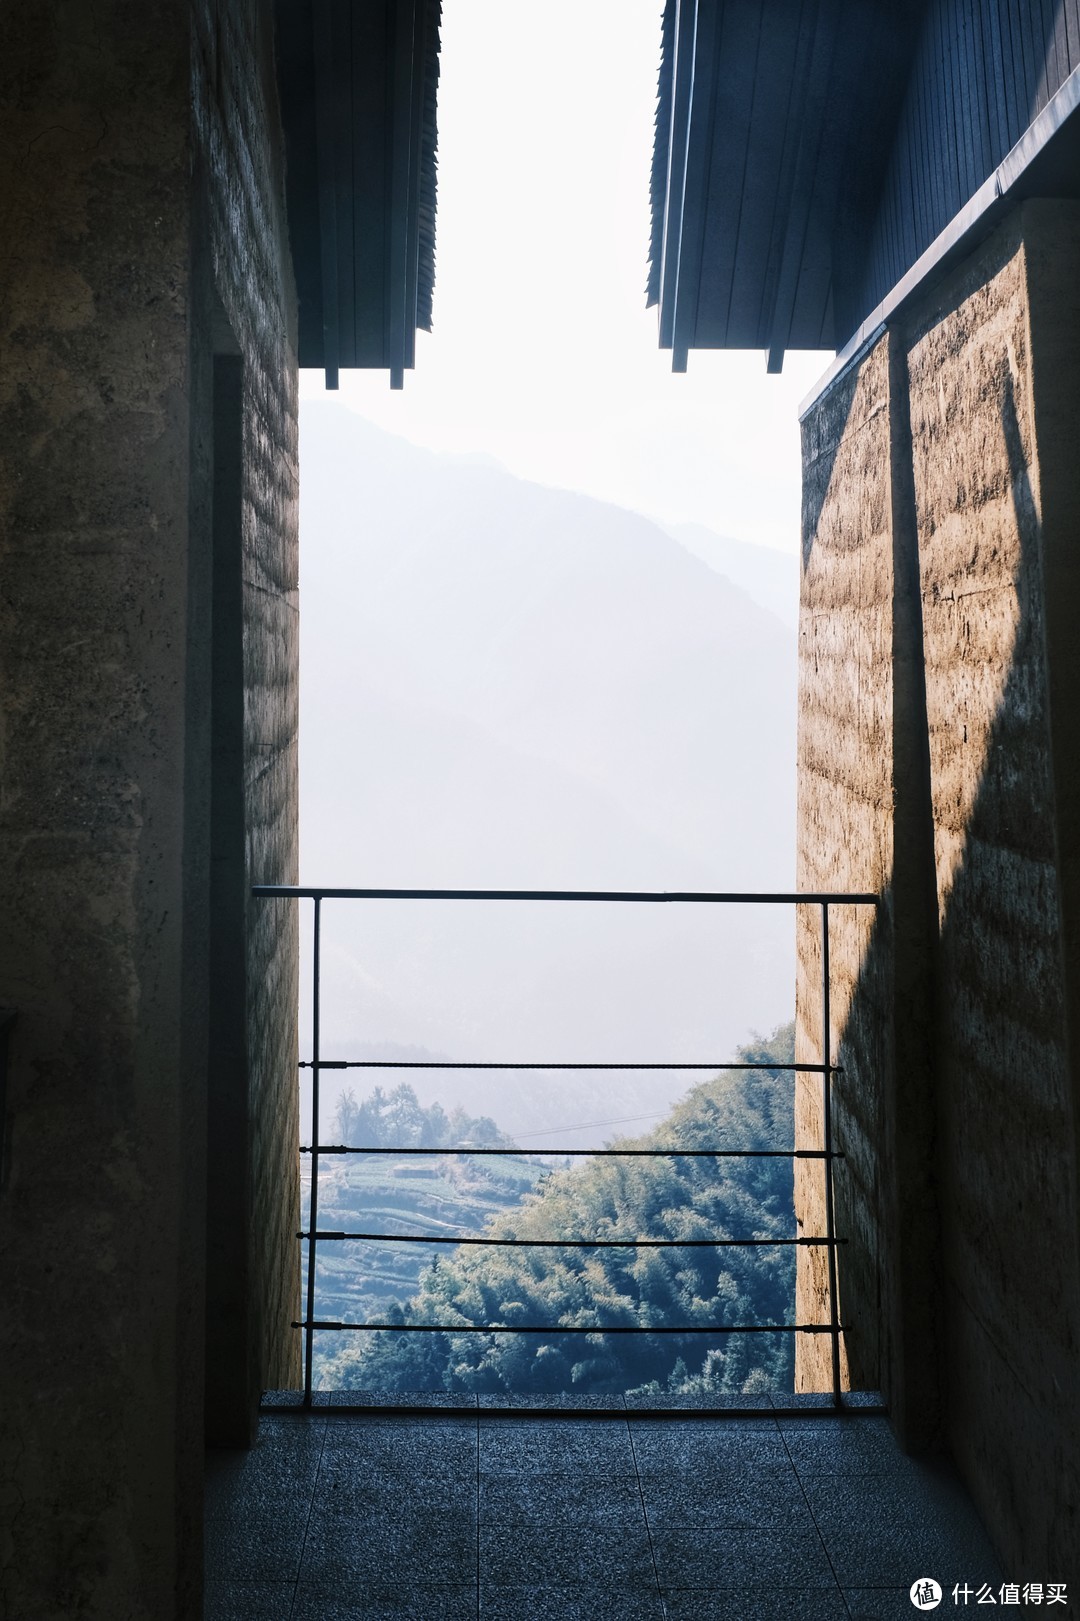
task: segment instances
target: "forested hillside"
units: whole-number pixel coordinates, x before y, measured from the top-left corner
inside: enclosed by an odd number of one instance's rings
[[[378,1085],[360,1101],[350,1086],[340,1095],[331,1131],[332,1144],[375,1149],[446,1148],[446,1155],[380,1153],[324,1154],[320,1172],[319,1225],[322,1231],[386,1234],[387,1241],[333,1240],[320,1244],[317,1268],[317,1314],[324,1320],[377,1320],[413,1293],[439,1250],[436,1245],[396,1242],[388,1235],[419,1234],[437,1237],[481,1232],[494,1215],[517,1205],[543,1175],[543,1163],[523,1155],[480,1157],[457,1151],[475,1147],[514,1147],[489,1116],[470,1117],[459,1105],[447,1113],[440,1104],[421,1105],[412,1086],[403,1082],[387,1091]],[[323,1334],[317,1346],[317,1367],[332,1338]]]
[[[794,1248],[715,1248],[672,1249],[457,1248],[425,1267],[415,1294],[396,1313],[402,1324],[553,1324],[551,1335],[463,1332],[348,1335],[326,1347],[318,1374],[324,1388],[599,1393],[651,1389],[680,1393],[748,1393],[793,1387],[793,1335],[567,1334],[558,1329],[597,1324],[647,1329],[791,1321],[794,1295]],[[567,1170],[550,1171],[510,1209],[489,1219],[484,1230],[490,1237],[529,1240],[794,1238],[792,1160],[675,1158],[595,1158]],[[726,1071],[692,1089],[655,1130],[638,1139],[617,1139],[611,1146],[627,1149],[791,1148],[793,1131],[792,1072],[771,1068],[754,1072]],[[739,1049],[740,1062],[792,1063],[794,1026],[786,1024],[765,1041]]]

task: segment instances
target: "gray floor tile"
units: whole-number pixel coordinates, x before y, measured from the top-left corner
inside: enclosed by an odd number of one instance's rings
[[[957,1481],[941,1472],[922,1466],[899,1481],[890,1476],[853,1477],[833,1475],[807,1476],[805,1492],[842,1586],[860,1587],[909,1586],[919,1575],[930,1574],[947,1587],[963,1577],[970,1581],[1001,1580],[996,1561],[980,1524]]]
[[[320,1482],[335,1478],[374,1482],[411,1479],[419,1481],[475,1479],[477,1463],[477,1441],[475,1424],[462,1426],[422,1425],[399,1427],[389,1424],[372,1425],[358,1418],[355,1430],[333,1427],[327,1437],[318,1477]]]
[[[910,1601],[910,1585],[901,1588],[887,1589],[844,1589],[852,1621],[912,1621],[920,1612],[914,1608]],[[945,1600],[935,1613],[944,1616],[950,1609],[954,1615],[958,1613],[952,1603],[950,1594],[946,1593]]]
[[[653,1532],[652,1543],[661,1587],[741,1590],[749,1587],[836,1588],[836,1582],[820,1539],[812,1528],[795,1527],[784,1530],[694,1528]]]
[[[279,1420],[263,1416],[257,1440],[253,1448],[241,1450],[207,1450],[205,1464],[206,1497],[204,1510],[212,1518],[229,1512],[244,1502],[255,1508],[260,1503],[288,1503],[311,1493],[322,1452],[326,1427],[323,1421],[309,1422],[303,1418]]]
[[[265,1581],[220,1581],[208,1580],[205,1587],[204,1604],[204,1621],[290,1621],[294,1594],[294,1585],[292,1581],[278,1583]]]
[[[516,1394],[491,1392],[479,1394],[478,1406],[481,1413],[492,1410],[515,1411],[567,1409],[622,1412],[627,1404],[621,1395],[576,1395],[563,1393],[545,1394]]]
[[[231,1518],[207,1521],[205,1529],[205,1566],[207,1578],[222,1581],[277,1582],[297,1579],[306,1527],[305,1518],[284,1521],[274,1512],[261,1511]]]
[[[419,1585],[407,1579],[396,1583],[366,1583],[356,1588],[352,1599],[343,1591],[330,1595],[322,1588],[301,1583],[296,1592],[296,1606],[291,1615],[291,1621],[476,1621],[477,1606],[475,1582],[451,1585]]]
[[[1001,1577],[993,1555],[981,1558],[961,1548],[936,1526],[922,1531],[901,1526],[896,1528],[844,1529],[826,1527],[823,1532],[838,1580],[843,1587],[909,1586],[919,1576],[930,1575],[950,1590],[956,1581],[1000,1583]]]
[[[644,1394],[629,1394],[625,1397],[627,1410],[642,1411],[657,1409],[672,1411],[684,1410],[691,1413],[706,1411],[720,1413],[731,1412],[760,1411],[764,1414],[771,1414],[774,1404],[772,1396],[766,1394],[754,1395],[719,1395],[703,1398],[697,1395],[682,1396],[660,1392]]]
[[[718,1421],[714,1423],[691,1426],[673,1425],[672,1432],[660,1427],[633,1426],[632,1439],[637,1468],[641,1474],[673,1473],[688,1476],[703,1472],[715,1474],[727,1472],[750,1479],[757,1470],[782,1471],[792,1466],[781,1433],[770,1422],[755,1428]]]
[[[368,1523],[313,1518],[304,1547],[300,1581],[332,1593],[344,1593],[368,1583],[391,1585],[396,1581],[445,1586],[476,1581],[476,1528],[472,1514],[460,1513],[441,1517],[433,1524],[428,1516]]]
[[[793,1410],[800,1412],[828,1414],[835,1412],[834,1402],[831,1393],[790,1392],[774,1397],[774,1412],[781,1418],[785,1417]],[[849,1398],[845,1395],[845,1403]]]
[[[301,1414],[271,1414],[262,1415],[259,1421],[257,1438],[253,1450],[268,1447],[278,1450],[302,1449],[318,1445],[325,1435],[327,1422],[323,1416],[311,1413]]]
[[[793,1462],[800,1476],[821,1473],[873,1474],[883,1473],[901,1477],[918,1466],[901,1452],[892,1433],[887,1419],[876,1416],[853,1415],[849,1417],[813,1419],[793,1418],[778,1421]]]
[[[383,1520],[424,1518],[433,1523],[448,1515],[475,1517],[477,1494],[474,1467],[463,1480],[446,1475],[423,1479],[408,1475],[387,1480],[357,1479],[353,1473],[332,1471],[320,1477],[310,1512],[312,1520],[348,1518],[370,1522]]]
[[[655,1588],[655,1577],[648,1537],[642,1520],[639,1532],[617,1527],[536,1525],[480,1526],[479,1564],[483,1586],[510,1587],[559,1587],[582,1584],[612,1590]]]
[[[364,1445],[368,1437],[375,1443],[399,1436],[412,1435],[420,1439],[442,1437],[448,1442],[453,1439],[476,1441],[477,1419],[475,1415],[450,1415],[433,1410],[429,1413],[390,1415],[378,1413],[333,1416],[328,1420],[325,1433],[327,1446]]]
[[[484,1621],[665,1621],[662,1603],[655,1587],[632,1590],[607,1591],[587,1586],[485,1586],[481,1587],[480,1614]]]
[[[632,1475],[544,1475],[493,1473],[481,1476],[479,1501],[481,1522],[490,1526],[537,1522],[555,1525],[635,1526],[643,1530],[645,1525],[641,1495],[636,1477]]]
[[[981,1528],[954,1476],[901,1455],[881,1418],[651,1418],[646,1415],[579,1418],[497,1416],[489,1410],[458,1419],[433,1408],[416,1416],[264,1416],[257,1446],[249,1453],[211,1453],[207,1463],[207,1621],[256,1621],[294,1615],[298,1621],[472,1621],[477,1613],[477,1555],[479,1543],[481,1616],[535,1621],[661,1621],[657,1568],[672,1621],[845,1621],[844,1586],[852,1616],[887,1621],[913,1613],[907,1589],[917,1575],[934,1575],[948,1591],[954,1580],[1001,1581]]]
[[[442,1409],[475,1409],[477,1402],[476,1396],[466,1392],[410,1392],[392,1393],[358,1390],[319,1393],[320,1406],[332,1412],[335,1408],[358,1407],[393,1410],[405,1407],[436,1412]],[[414,1412],[399,1416],[411,1418],[423,1415]]]
[[[700,1589],[663,1589],[668,1621],[848,1621],[848,1610],[840,1590],[823,1588],[797,1589],[742,1588],[734,1590],[706,1592]]]
[[[265,1432],[265,1419],[256,1445],[248,1450],[213,1450],[206,1452],[204,1513],[211,1518],[274,1505],[286,1513],[303,1501],[310,1501],[323,1447],[323,1426],[315,1434],[306,1429],[302,1434],[279,1436]]]
[[[699,1527],[781,1528],[800,1524],[811,1531],[814,1525],[801,1486],[791,1467],[781,1470],[760,1468],[748,1475],[745,1471],[697,1472],[641,1472],[640,1484],[649,1523],[652,1530]]]
[[[678,1413],[670,1417],[655,1416],[646,1410],[633,1411],[627,1410],[633,1434],[654,1432],[665,1434],[676,1440],[681,1436],[705,1432],[714,1432],[730,1434],[780,1434],[777,1418],[766,1410],[761,1415],[716,1413],[704,1414],[698,1408],[684,1416]]]
[[[631,1475],[634,1471],[634,1458],[626,1420],[594,1420],[528,1419],[497,1421],[481,1426],[479,1437],[479,1463],[481,1472],[500,1473],[575,1474],[592,1473]]]

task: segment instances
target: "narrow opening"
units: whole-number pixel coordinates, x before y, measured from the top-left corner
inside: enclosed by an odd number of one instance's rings
[[[643,297],[658,25],[655,5],[634,0],[613,31],[600,13],[566,5],[538,31],[503,5],[447,8],[440,79],[439,240],[434,322],[402,394],[350,368],[331,400],[312,376],[302,410],[301,876],[306,884],[434,889],[787,892],[793,890],[799,401],[821,358],[798,358],[770,379],[763,355],[692,355],[687,375],[673,377]],[[312,1383],[325,1391],[706,1402],[721,1397],[760,1403],[793,1390],[795,1246],[825,1237],[797,1230],[794,1211],[794,930],[791,904],[486,903],[367,899],[322,902],[318,1142],[355,1150],[303,1156],[318,1185]],[[311,1067],[301,1070],[302,1142],[312,1147]],[[311,1006],[301,1025],[301,1055],[311,1066]]]

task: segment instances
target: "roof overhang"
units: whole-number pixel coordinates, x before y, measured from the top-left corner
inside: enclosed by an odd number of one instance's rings
[[[845,259],[855,249],[883,165],[904,85],[919,0],[728,0],[666,0],[652,188],[653,226],[648,302],[659,305],[660,346],[672,350],[674,370],[684,370],[689,348],[766,349],[771,370],[779,370],[785,349],[835,348],[847,335]]]
[[[404,371],[414,366],[416,329],[430,330],[433,281],[436,173],[436,98],[439,56],[440,0],[276,0],[278,78],[286,146],[286,192],[290,237],[299,304],[298,360],[302,367],[324,367],[328,388],[336,388],[343,368],[389,369],[392,387],[402,387]]]

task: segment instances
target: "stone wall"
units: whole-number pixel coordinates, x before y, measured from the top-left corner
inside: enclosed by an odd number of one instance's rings
[[[283,233],[267,9],[260,5],[183,6],[102,0],[92,6],[29,2],[0,18],[0,219],[0,916],[0,1005],[15,1007],[0,1214],[0,1368],[7,1397],[0,1449],[0,1610],[12,1616],[195,1617],[201,1613],[201,1501],[209,1009],[213,573],[212,436],[206,410],[213,352],[230,329],[244,361],[243,636],[247,878],[292,879],[295,826],[295,313]],[[247,1410],[259,1381],[285,1383],[294,1366],[287,1322],[295,1297],[295,1058],[291,1014],[296,972],[294,919],[253,910],[246,925],[251,1159],[244,1173],[249,1312]]]
[[[242,773],[247,961],[246,1076],[237,1076],[232,1129],[212,1109],[230,1081],[211,1067],[211,1131],[221,1125],[224,1151],[218,1179],[211,1180],[210,1287],[219,1335],[211,1322],[208,1392],[211,1439],[236,1442],[253,1429],[258,1391],[299,1383],[299,1337],[289,1324],[299,1314],[297,1052],[292,1010],[297,1006],[298,924],[295,904],[247,899],[251,884],[297,882],[297,527],[298,471],[295,295],[284,213],[284,179],[273,56],[272,8],[255,0],[202,0],[194,9],[193,73],[196,266],[193,360],[202,392],[201,422],[209,420],[208,356],[234,343],[242,360],[242,470],[239,520],[242,579],[243,758]],[[236,1300],[236,1279],[247,1279],[246,1301]],[[206,470],[195,463],[196,486]]]
[[[1080,216],[1071,205],[1029,205],[816,403],[803,426],[806,476],[800,738],[800,884],[849,888],[877,877],[883,901],[871,936],[841,935],[835,951],[838,1136],[849,1158],[838,1172],[838,1225],[853,1241],[841,1255],[840,1297],[852,1382],[883,1387],[906,1442],[947,1441],[1013,1575],[1074,1580],[1080,1494],[1080,1287],[1076,1187],[1076,870],[1078,657],[1075,648],[1080,471],[1071,437],[1080,411]],[[799,1029],[807,1057],[816,1041],[815,943],[806,927],[800,942]],[[822,1313],[821,1277],[808,1265],[800,1271],[800,1312]],[[870,395],[892,422],[869,454]],[[805,1389],[823,1386],[821,1363],[804,1351],[798,1368]],[[820,1219],[805,1170],[799,1175],[800,1218]],[[892,554],[892,596],[884,575],[866,561]],[[881,1323],[880,1354],[871,1357],[870,1317]],[[814,1125],[804,1100],[799,1129]]]

